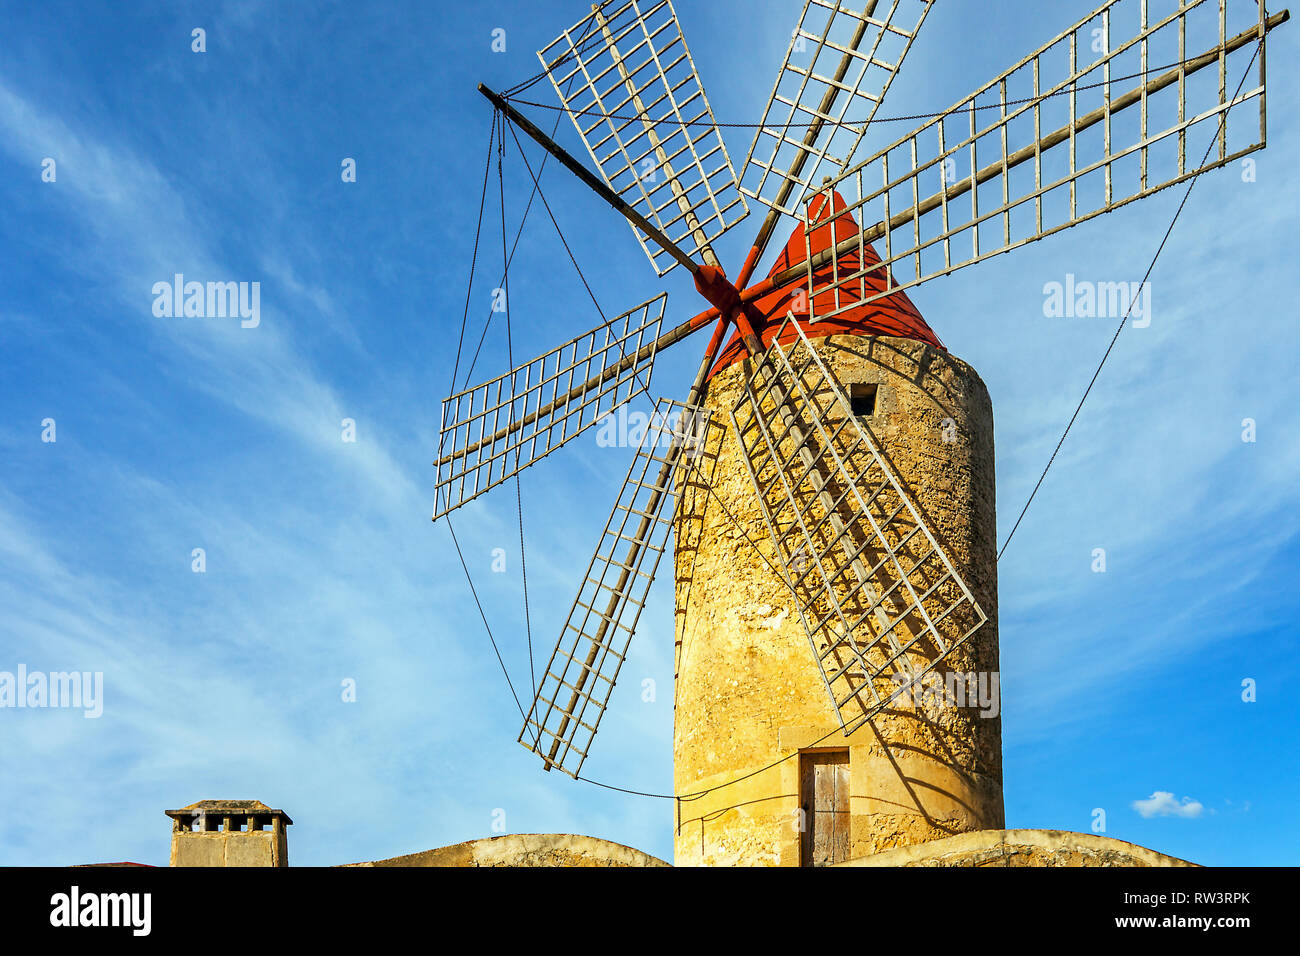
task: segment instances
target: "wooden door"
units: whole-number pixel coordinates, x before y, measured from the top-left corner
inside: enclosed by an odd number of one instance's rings
[[[850,846],[849,751],[815,751],[801,754],[800,790],[803,822],[801,866],[821,866],[848,860]]]

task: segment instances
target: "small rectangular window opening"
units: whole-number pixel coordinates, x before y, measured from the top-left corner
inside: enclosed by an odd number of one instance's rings
[[[852,414],[857,417],[868,417],[874,415],[876,404],[878,387],[877,383],[850,383],[849,388],[849,395]]]

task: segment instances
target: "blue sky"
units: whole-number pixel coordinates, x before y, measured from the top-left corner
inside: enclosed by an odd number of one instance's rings
[[[103,671],[104,715],[93,721],[72,710],[0,710],[0,863],[167,862],[169,809],[210,797],[257,798],[292,814],[291,861],[319,865],[379,858],[490,835],[499,808],[510,831],[592,833],[671,859],[672,802],[615,793],[549,773],[515,741],[520,723],[443,524],[433,525],[433,456],[460,323],[491,111],[474,84],[504,88],[536,72],[535,51],[587,11],[580,3],[4,3],[0,69],[0,669]],[[1126,331],[999,570],[1007,825],[1088,831],[1100,806],[1110,835],[1210,865],[1300,863],[1295,815],[1300,544],[1300,412],[1295,405],[1297,209],[1297,26],[1287,25],[1270,40],[1270,143],[1249,183],[1233,168],[1201,179],[1152,279],[1153,323]],[[1175,190],[914,291],[913,298],[946,344],[986,379],[996,412],[999,538],[1009,530],[1114,330],[1114,320],[1045,318],[1043,284],[1064,279],[1139,281],[1182,196]],[[528,473],[523,484],[533,635],[543,665],[628,460],[589,435]],[[1091,0],[946,2],[934,10],[880,116],[941,110],[1091,9]],[[586,773],[609,784],[662,793],[671,789],[672,595],[658,582]],[[751,122],[760,114],[798,9],[793,2],[681,1],[678,11],[718,119]],[[703,308],[680,270],[658,281],[626,226],[562,171],[549,167],[542,184],[602,307],[616,313],[667,289],[670,320]],[[534,208],[510,274],[515,356],[537,354],[599,321],[540,209]],[[459,511],[455,527],[517,689],[529,680],[512,494]],[[261,323],[154,316],[152,285],[179,272],[196,279],[261,282]],[[704,342],[667,351],[654,369],[654,391],[682,398]],[[734,272],[760,221],[756,213],[717,246]],[[525,172],[507,161],[506,208],[512,236],[526,196]],[[1202,810],[1145,817],[1132,805],[1163,791]],[[489,201],[484,280],[500,270],[499,210]],[[475,378],[506,370],[504,337],[492,333]],[[739,162],[750,137],[731,130],[727,145]],[[480,329],[491,303],[473,299],[470,324]],[[660,688],[653,704],[634,692],[646,676]],[[190,51],[192,28],[207,29],[207,53]],[[356,159],[357,182],[340,181],[343,158]],[[864,151],[905,131],[869,132]],[[1258,701],[1241,701],[1244,678],[1257,680]],[[507,572],[490,571],[496,547],[508,552]],[[1257,442],[1241,441],[1243,418],[1257,422]],[[341,441],[342,419],[356,421],[357,442]],[[57,181],[42,182],[43,158],[56,159]],[[1090,570],[1097,547],[1107,550],[1107,573]],[[57,442],[41,441],[43,419],[56,420]],[[192,549],[205,549],[206,572],[191,571]],[[506,29],[506,53],[489,47],[496,27]]]

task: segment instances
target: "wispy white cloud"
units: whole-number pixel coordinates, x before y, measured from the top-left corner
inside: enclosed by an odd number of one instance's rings
[[[1155,791],[1149,798],[1134,801],[1131,805],[1141,816],[1147,819],[1158,816],[1171,816],[1188,819],[1200,818],[1205,809],[1202,803],[1186,796],[1179,800],[1169,791]]]

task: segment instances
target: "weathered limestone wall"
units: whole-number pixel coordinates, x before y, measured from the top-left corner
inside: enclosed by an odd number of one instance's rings
[[[1099,835],[1064,831],[991,829],[970,832],[922,844],[905,846],[848,861],[839,866],[887,867],[902,866],[953,867],[1028,866],[1057,867],[1125,866],[1138,867],[1177,867],[1197,865],[1133,844]],[[604,840],[568,834],[520,834],[487,838],[378,861],[350,864],[359,867],[453,867],[498,866],[665,867],[668,863],[634,849]]]
[[[705,477],[684,490],[677,536],[677,655],[675,721],[675,861],[677,865],[799,865],[799,752],[833,731],[818,748],[850,751],[851,857],[1003,825],[1000,717],[984,717],[974,708],[896,706],[844,737],[788,589],[765,561],[777,561],[727,414],[742,394],[744,364],[736,364],[715,376],[704,401],[724,427],[713,427],[700,466]],[[855,382],[878,384],[876,411],[866,424],[990,620],[947,663],[956,672],[997,672],[998,661],[992,408],[986,388],[968,364],[919,342],[897,338],[837,336],[813,341],[843,389]]]
[[[1026,829],[1022,830],[989,830],[962,834],[923,845],[902,847],[871,856],[846,862],[840,866],[892,867],[899,866],[963,867],[1191,867],[1195,864],[1134,844],[1095,834]]]
[[[477,840],[383,860],[348,865],[375,867],[470,867],[493,866],[561,867],[614,867],[669,866],[664,861],[623,845],[596,838],[566,834],[511,834]]]

